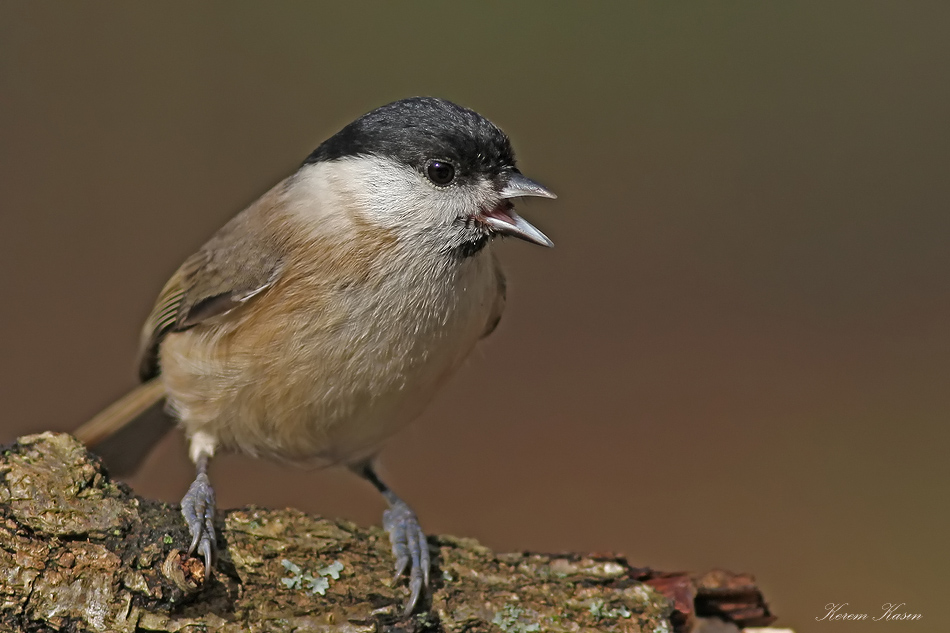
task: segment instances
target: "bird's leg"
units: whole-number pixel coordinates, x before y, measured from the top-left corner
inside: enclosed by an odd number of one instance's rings
[[[405,608],[404,616],[410,615],[415,607],[423,590],[429,586],[430,556],[426,536],[420,526],[416,515],[413,510],[379,479],[370,463],[367,462],[354,467],[354,471],[374,485],[388,502],[390,507],[383,513],[383,527],[389,534],[393,554],[395,558],[396,578],[402,575],[408,567],[410,596]]]
[[[213,522],[215,513],[215,495],[207,474],[208,465],[210,458],[210,454],[206,452],[200,452],[195,459],[197,475],[181,503],[181,510],[192,537],[192,541],[189,550],[189,556],[196,551],[201,554],[204,559],[205,569],[205,581],[209,580],[216,555],[216,536]]]

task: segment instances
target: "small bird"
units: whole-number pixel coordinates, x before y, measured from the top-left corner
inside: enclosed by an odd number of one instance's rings
[[[425,535],[413,510],[377,477],[372,462],[386,439],[419,415],[441,385],[457,369],[478,341],[496,328],[505,305],[507,282],[491,245],[495,237],[512,236],[549,248],[553,242],[513,210],[513,199],[529,196],[555,198],[555,194],[519,172],[508,136],[480,114],[442,99],[419,96],[390,103],[361,116],[317,147],[295,172],[229,221],[177,270],[162,290],[142,332],[139,370],[142,384],[77,430],[76,435],[111,463],[133,467],[175,422],[184,429],[197,475],[180,505],[192,538],[188,552],[202,555],[208,580],[216,557],[215,498],[207,471],[213,455],[229,450],[297,465],[344,465],[373,484],[389,503],[382,520],[391,542],[397,577],[408,571],[410,596],[404,613],[411,614],[429,580],[429,552]]]

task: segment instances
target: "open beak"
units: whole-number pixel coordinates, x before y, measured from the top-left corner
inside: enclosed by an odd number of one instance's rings
[[[510,203],[500,205],[482,216],[482,220],[496,231],[502,234],[519,238],[546,247],[553,247],[553,242],[540,231],[513,211]],[[500,194],[503,200],[522,197],[540,197],[554,199],[556,195],[538,183],[514,171],[509,177]]]

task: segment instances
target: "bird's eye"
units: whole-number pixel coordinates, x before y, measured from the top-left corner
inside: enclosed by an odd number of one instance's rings
[[[438,186],[445,186],[450,184],[455,178],[455,168],[451,163],[435,160],[430,160],[426,167],[426,172],[427,176],[432,183]]]

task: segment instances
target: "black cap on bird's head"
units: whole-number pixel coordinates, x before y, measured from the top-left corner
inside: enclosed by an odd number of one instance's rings
[[[443,99],[431,97],[412,97],[384,105],[356,119],[324,142],[306,158],[303,165],[308,165],[361,156],[376,156],[390,159],[417,170],[436,186],[465,185],[485,181],[493,182],[504,204],[478,218],[491,232],[515,236],[549,247],[551,242],[536,229],[511,211],[510,199],[528,196],[557,197],[539,184],[523,176],[517,168],[514,153],[507,135],[489,120],[472,110]]]
[[[475,112],[446,100],[429,97],[412,97],[382,106],[356,119],[322,144],[306,159],[305,164],[332,160],[361,155],[374,155],[393,159],[422,171],[432,159],[441,159],[454,165],[460,182],[478,176],[494,176],[515,169],[515,157],[507,135],[487,119]]]

